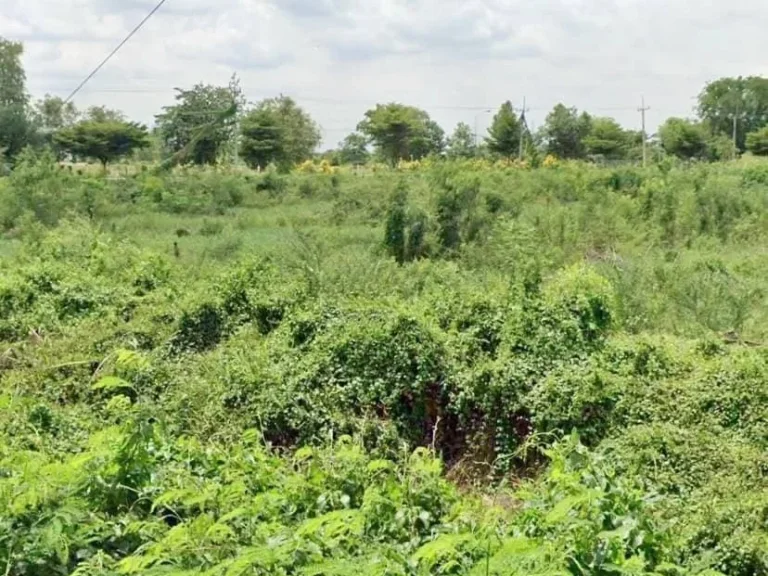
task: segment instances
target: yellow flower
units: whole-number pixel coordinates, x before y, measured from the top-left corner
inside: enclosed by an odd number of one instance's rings
[[[303,173],[312,174],[316,172],[316,166],[312,160],[306,160],[297,166],[297,171]]]
[[[544,159],[542,163],[543,167],[549,168],[550,167],[554,167],[558,165],[558,159],[554,156],[550,154],[548,154]]]

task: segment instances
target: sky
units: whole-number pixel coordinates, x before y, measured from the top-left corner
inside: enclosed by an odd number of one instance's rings
[[[768,1],[758,0],[170,0],[75,98],[77,106],[103,105],[121,110],[133,119],[150,124],[162,107],[173,103],[174,89],[202,82],[225,85],[236,72],[250,102],[283,94],[291,96],[322,126],[324,147],[334,147],[377,102],[398,102],[422,107],[449,132],[461,121],[484,133],[496,108],[507,99],[520,108],[527,102],[529,123],[536,129],[558,101],[596,115],[613,116],[628,128],[639,129],[641,97],[650,108],[646,118],[651,132],[669,116],[693,116],[696,96],[707,82],[723,76],[768,75],[768,36],[764,32],[768,17]],[[28,89],[35,98],[48,94],[66,96],[158,2],[154,0],[1,0],[0,36],[24,42]]]

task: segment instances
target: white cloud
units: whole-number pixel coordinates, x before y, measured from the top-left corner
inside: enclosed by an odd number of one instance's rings
[[[600,114],[613,115],[625,124],[635,126],[640,119],[635,109],[643,93],[652,107],[648,120],[657,124],[670,115],[689,115],[702,84],[723,75],[768,74],[763,56],[768,50],[768,39],[761,27],[768,19],[768,3],[760,0],[539,0],[253,0],[168,0],[160,11],[76,99],[81,106],[99,103],[122,109],[145,122],[173,98],[173,88],[199,82],[224,83],[237,71],[251,100],[282,93],[294,95],[326,129],[326,144],[332,145],[353,129],[368,107],[378,101],[402,101],[426,108],[449,131],[458,120],[486,125],[490,116],[481,112],[509,98],[517,105],[525,95],[532,109],[528,118],[540,125],[548,109],[559,101]],[[28,84],[34,95],[68,93],[154,5],[156,0],[4,0],[0,20],[0,35],[25,41]]]

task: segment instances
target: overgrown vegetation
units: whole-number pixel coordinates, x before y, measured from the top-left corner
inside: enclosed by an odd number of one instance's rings
[[[667,161],[646,170],[551,162],[539,170],[477,162],[423,163],[415,170],[283,174],[183,168],[116,179],[58,169],[53,156],[25,152],[0,187],[0,567],[9,576],[64,574],[383,574],[759,575],[768,573],[768,445],[765,244],[768,234],[768,169],[759,161],[692,167]]]

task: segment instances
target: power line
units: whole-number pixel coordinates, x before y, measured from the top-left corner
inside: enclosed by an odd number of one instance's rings
[[[359,100],[306,95],[301,93],[289,93],[289,95],[297,101],[342,106],[358,105],[365,106],[372,106],[382,103],[382,99]],[[176,88],[170,87],[166,88],[158,87],[139,87],[135,88],[115,86],[117,87],[100,88],[89,90],[90,93],[139,94],[163,94],[170,93]],[[419,103],[418,106],[431,110],[476,111],[482,114],[487,108],[497,109],[498,105],[479,104],[473,105],[460,105]],[[599,106],[595,107],[585,106],[584,110],[590,112],[637,112],[637,106]],[[653,109],[658,112],[679,113],[680,108],[664,107]],[[526,112],[549,112],[552,108],[538,107],[526,107]],[[518,106],[513,106],[514,110],[518,112],[523,110]],[[270,97],[264,93],[263,98]],[[392,100],[384,98],[385,101]]]
[[[98,73],[101,69],[144,25],[166,2],[168,0],[161,0],[138,25],[133,29],[111,53],[90,73],[66,99],[64,103],[69,103],[72,99],[85,85],[89,81]]]

